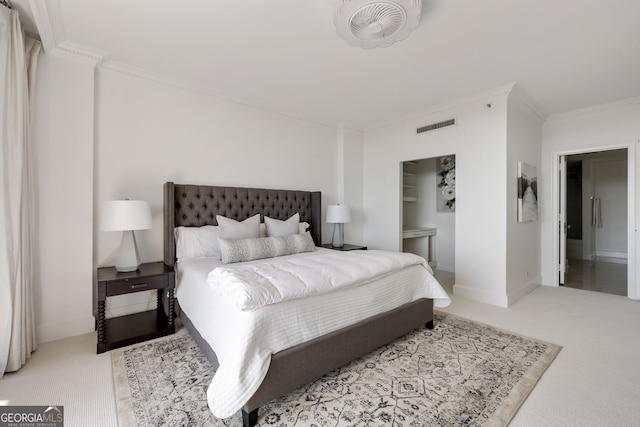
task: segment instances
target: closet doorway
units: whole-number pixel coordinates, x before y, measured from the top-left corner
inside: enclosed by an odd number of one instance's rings
[[[401,198],[400,202],[401,212],[401,250],[419,255],[427,259],[434,272],[435,276],[447,291],[451,293],[455,282],[455,154],[444,156],[410,160],[400,162],[401,186]]]
[[[560,263],[559,284],[563,286],[625,296],[629,295],[628,282],[628,233],[628,201],[629,197],[628,176],[628,152],[627,148],[560,156],[560,212],[565,232],[560,238],[560,254],[565,253]]]

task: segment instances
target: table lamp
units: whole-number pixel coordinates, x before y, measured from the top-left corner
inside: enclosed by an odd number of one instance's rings
[[[351,216],[349,207],[345,205],[336,205],[327,205],[326,223],[334,223],[334,227],[332,239],[332,247],[337,248],[342,248],[344,245],[344,235],[343,224],[351,221]]]
[[[101,231],[123,231],[120,247],[115,266],[116,270],[120,272],[125,272],[136,271],[140,264],[140,260],[134,233],[134,230],[152,229],[152,219],[149,204],[145,201],[124,199],[126,200],[107,201],[103,206],[101,221]]]

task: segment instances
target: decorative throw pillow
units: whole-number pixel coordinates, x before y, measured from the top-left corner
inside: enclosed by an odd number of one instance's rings
[[[296,234],[278,237],[269,237],[232,240],[219,238],[219,244],[222,262],[226,264],[287,255],[298,253],[315,251],[315,245],[309,232],[302,234]]]
[[[181,259],[203,257],[213,257],[220,259],[220,255],[218,243],[218,238],[220,235],[220,228],[216,226],[188,227],[181,226],[174,228],[174,232],[176,247],[176,258],[180,261]]]
[[[258,238],[260,234],[260,213],[248,218],[241,222],[218,215],[217,214],[216,219],[220,228],[220,237],[227,239],[235,239]]]
[[[265,216],[264,220],[268,237],[277,237],[290,235],[299,233],[299,213],[295,213],[294,215],[289,218],[285,221],[275,219]]]
[[[304,234],[310,226],[310,224],[306,222],[301,222],[300,221],[299,226],[298,234]],[[260,223],[260,233],[259,237],[267,237],[267,231],[266,226],[264,223]]]

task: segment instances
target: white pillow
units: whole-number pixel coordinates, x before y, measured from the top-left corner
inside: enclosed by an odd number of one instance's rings
[[[176,257],[179,261],[186,258],[209,257],[221,258],[218,239],[220,235],[220,227],[207,225],[200,227],[189,227],[179,226],[174,229],[174,233],[176,245]]]
[[[299,213],[296,213],[285,221],[270,218],[265,216],[264,220],[268,237],[278,237],[296,234],[299,234]]]
[[[302,234],[295,234],[286,236],[229,240],[229,239],[219,238],[219,243],[222,262],[226,264],[231,263],[261,259],[287,255],[298,253],[315,251],[315,245],[309,232]]]
[[[257,214],[240,222],[217,214],[216,219],[220,228],[220,237],[227,239],[235,239],[258,238],[260,235],[260,214]]]
[[[299,225],[298,234],[304,234],[310,226],[310,224],[306,222],[300,222]],[[267,229],[265,224],[261,222],[260,227],[260,237],[267,237]]]

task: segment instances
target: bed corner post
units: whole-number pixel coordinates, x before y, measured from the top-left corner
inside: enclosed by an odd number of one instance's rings
[[[163,213],[164,219],[163,223],[164,227],[163,228],[164,237],[163,241],[164,247],[164,263],[168,266],[173,267],[175,263],[174,219],[175,203],[175,187],[173,182],[166,182],[164,185],[164,192]]]
[[[425,326],[426,328],[431,330],[434,329],[434,322],[435,321],[431,320],[426,323],[425,322]]]
[[[257,408],[248,413],[243,408],[242,411],[243,427],[253,427],[257,425],[258,409],[259,408]]]
[[[322,234],[321,229],[322,219],[321,212],[322,208],[321,201],[321,192],[311,192],[311,234],[317,247],[322,245]]]

